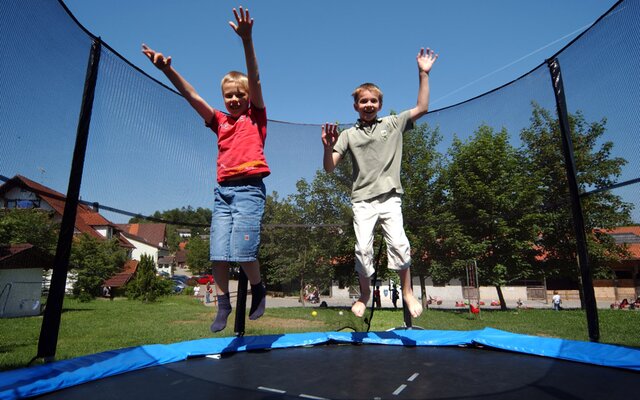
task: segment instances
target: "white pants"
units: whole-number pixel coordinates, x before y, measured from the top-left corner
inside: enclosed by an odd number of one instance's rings
[[[375,224],[380,221],[387,247],[388,265],[389,270],[402,270],[410,267],[411,262],[409,242],[404,230],[401,206],[401,198],[399,194],[392,192],[372,199],[353,203],[352,207],[354,215],[354,227],[356,238],[355,252],[356,264],[356,272],[370,278],[375,271],[373,263],[374,253],[373,244]]]

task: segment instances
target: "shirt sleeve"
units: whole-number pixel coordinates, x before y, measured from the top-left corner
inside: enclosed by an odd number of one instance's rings
[[[405,110],[399,114],[392,116],[392,123],[394,127],[404,133],[405,132],[414,128],[414,123],[410,116],[410,110]]]
[[[258,127],[262,140],[266,138],[267,129],[266,131],[267,123],[268,119],[267,118],[266,108],[260,108],[256,107],[252,102],[251,104],[251,117],[256,123]]]
[[[348,137],[348,132],[351,130],[349,129],[342,131],[339,135],[337,140],[334,146],[333,151],[338,153],[339,154],[344,157],[346,152],[348,151],[349,144]]]
[[[214,110],[214,113],[210,121],[205,121],[205,126],[206,126],[212,130],[217,134],[218,133],[219,123],[220,120],[223,115],[219,110]]]

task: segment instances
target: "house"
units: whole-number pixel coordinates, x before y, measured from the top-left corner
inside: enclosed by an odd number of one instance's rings
[[[134,247],[130,257],[135,260],[141,260],[141,255],[146,254],[152,257],[159,273],[166,273],[172,276],[172,263],[168,263],[159,264],[159,260],[170,255],[167,245],[166,224],[162,223],[134,223],[132,224],[116,224],[117,228],[121,233]]]
[[[188,268],[187,263],[187,250],[183,249],[176,251],[175,258],[175,263],[177,268],[184,269]]]
[[[109,288],[109,294],[114,295],[116,291],[123,288],[135,275],[139,263],[138,260],[127,260],[124,265],[123,270],[104,282],[103,286]]]
[[[11,209],[39,209],[53,213],[54,222],[61,222],[66,202],[66,196],[63,194],[20,175],[17,175],[0,186],[0,208]],[[117,238],[120,246],[130,252],[134,246],[120,235],[115,225],[109,221],[92,208],[84,204],[78,204],[74,229],[74,235],[83,233],[101,240]]]
[[[34,316],[40,314],[40,299],[42,295],[42,275],[43,269],[51,269],[53,265],[53,256],[46,252],[37,248],[30,244],[12,244],[10,245],[0,245],[0,317]]]
[[[173,275],[171,271],[175,271],[175,269],[177,265],[175,256],[162,256],[158,258],[158,270],[163,271],[169,271],[168,274]]]
[[[640,296],[640,226],[625,226],[606,231],[614,240],[617,245],[625,247],[629,254],[629,257],[609,266],[615,275],[615,279],[599,280],[593,280],[597,298],[612,302],[620,301],[623,299],[635,299]]]
[[[191,237],[191,229],[187,228],[178,228],[177,227],[176,232],[180,237],[181,238],[187,238],[187,239]]]
[[[48,187],[17,174],[0,186],[0,208],[9,209],[36,209],[51,213],[54,222],[61,223],[66,203],[66,196]],[[76,212],[76,219],[74,225],[74,235],[85,234],[100,240],[117,239],[120,247],[126,250],[130,257],[135,246],[121,235],[116,226],[91,207],[84,204],[78,204]],[[50,287],[52,269],[47,268],[44,272],[40,271],[40,279],[46,291]],[[66,286],[66,292],[70,292],[76,279],[76,274],[72,270],[67,273]]]
[[[169,254],[166,244],[166,224],[115,224],[106,219],[95,209],[85,204],[78,204],[74,228],[75,234],[83,233],[101,240],[116,238],[120,246],[126,250],[130,259],[139,260],[142,254],[147,254],[153,257],[156,266],[159,258]],[[54,221],[61,222],[66,202],[66,196],[63,194],[20,175],[16,175],[0,187],[0,208],[12,209],[17,208],[24,208],[39,209],[53,213]],[[158,271],[171,273],[166,266]],[[73,281],[71,274],[68,280]]]

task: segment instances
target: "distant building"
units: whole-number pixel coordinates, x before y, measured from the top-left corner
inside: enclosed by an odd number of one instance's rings
[[[74,229],[74,234],[85,234],[100,240],[117,239],[120,247],[126,250],[129,259],[140,260],[141,254],[146,254],[152,257],[159,272],[171,273],[171,268],[164,264],[159,268],[158,259],[169,254],[166,244],[166,224],[115,224],[106,219],[95,209],[85,204],[78,204]],[[54,221],[60,223],[62,219],[66,202],[66,196],[48,187],[20,175],[16,175],[0,186],[0,209],[37,209],[52,213]],[[47,290],[50,282],[51,270],[47,267],[44,273],[40,272],[40,281],[44,280],[44,289]],[[67,293],[71,290],[75,277],[74,271],[69,271],[67,278]]]
[[[169,256],[169,250],[167,246],[166,224],[162,223],[136,223],[132,224],[116,224],[117,228],[128,241],[133,244],[134,248],[131,254],[131,258],[135,260],[141,260],[141,256],[145,254],[152,257],[159,273],[166,273],[172,276],[172,264],[160,263],[160,259]]]
[[[114,294],[114,292],[118,290],[123,288],[135,275],[139,262],[136,260],[128,260],[125,264],[123,270],[116,274],[112,277],[104,282],[103,286],[108,287],[110,294]]]
[[[40,315],[40,300],[42,293],[42,271],[53,267],[53,256],[48,253],[37,248],[30,244],[13,244],[11,245],[0,245],[0,317],[18,317]]]
[[[189,238],[192,236],[191,231],[191,229],[185,228],[178,228],[177,227],[176,232],[181,238]]]

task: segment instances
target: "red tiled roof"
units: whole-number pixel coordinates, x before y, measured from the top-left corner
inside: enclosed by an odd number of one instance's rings
[[[112,288],[117,288],[125,286],[131,279],[137,270],[138,262],[137,260],[128,260],[125,264],[122,271],[116,274],[112,277],[106,280],[103,285],[108,286]]]
[[[165,241],[166,233],[166,224],[162,223],[142,223],[144,224],[135,223],[133,224],[116,224],[116,227],[124,232],[141,239],[146,243],[155,247],[165,247],[166,245]]]
[[[187,250],[180,250],[175,253],[175,261],[178,263],[186,263]]]
[[[0,187],[0,193],[4,192],[15,186],[23,187],[33,192],[41,199],[54,209],[57,214],[63,215],[66,202],[66,196],[54,190],[20,175],[17,175]],[[105,238],[92,227],[94,226],[112,226],[114,225],[97,212],[86,205],[78,204],[76,216],[75,227],[78,231],[99,239]]]
[[[617,227],[613,229],[604,231],[607,233],[610,234],[629,234],[637,236],[640,240],[640,226],[626,226],[622,227]],[[640,243],[633,242],[635,243],[625,243],[626,248],[629,252],[631,256],[630,258],[636,260],[640,259]]]
[[[604,232],[616,234],[617,233],[630,233],[640,237],[640,226],[625,226],[623,227],[617,227],[610,230],[607,230]]]
[[[25,243],[21,244],[0,245],[0,269],[17,269],[40,268],[48,269],[52,267],[54,258],[52,255],[44,251],[33,246],[32,244]]]

